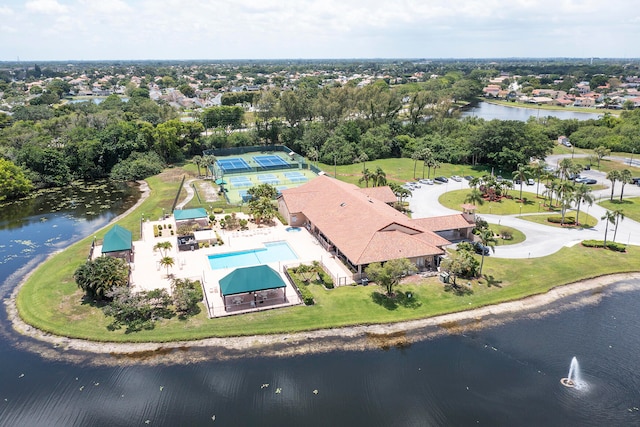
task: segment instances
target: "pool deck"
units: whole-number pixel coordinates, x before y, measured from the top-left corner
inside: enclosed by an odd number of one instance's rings
[[[171,224],[172,230],[176,229],[173,217],[157,221],[144,221],[142,229],[142,239],[134,242],[134,258],[131,264],[131,288],[136,291],[162,288],[170,292],[172,278],[167,277],[167,268],[160,266],[161,253],[153,249],[158,242],[169,241],[173,246],[166,254],[174,259],[175,265],[169,268],[169,274],[176,278],[200,280],[203,285],[209,317],[218,317],[302,304],[301,300],[283,272],[285,265],[289,267],[320,260],[334,276],[339,278],[346,284],[352,284],[351,274],[341,262],[328,253],[306,229],[292,232],[276,221],[277,225],[256,227],[243,231],[217,230],[225,245],[218,245],[191,251],[178,251],[176,236],[162,237],[154,237],[153,225]],[[208,259],[208,255],[262,248],[265,242],[286,241],[299,259],[266,264],[279,273],[286,286],[285,290],[286,302],[282,295],[271,294],[261,295],[254,308],[246,296],[240,303],[233,301],[234,297],[227,297],[228,305],[226,311],[220,291],[219,280],[232,272],[235,268],[212,270]],[[101,246],[97,246],[93,256],[101,256]]]

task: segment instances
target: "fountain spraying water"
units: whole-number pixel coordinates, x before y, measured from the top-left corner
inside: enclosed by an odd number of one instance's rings
[[[582,389],[586,385],[581,375],[580,368],[579,364],[576,357],[573,357],[570,365],[569,372],[567,377],[561,379],[561,383],[565,386],[571,388]]]

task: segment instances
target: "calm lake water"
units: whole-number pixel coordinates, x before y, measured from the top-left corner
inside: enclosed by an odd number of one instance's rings
[[[586,306],[571,305],[577,296],[553,304],[544,316],[524,314],[509,322],[463,334],[440,337],[401,348],[362,352],[345,352],[338,348],[323,354],[286,358],[250,357],[229,361],[214,360],[206,349],[175,350],[199,363],[163,363],[164,356],[157,356],[155,365],[105,356],[113,366],[91,364],[95,356],[79,353],[69,353],[15,334],[8,327],[4,309],[0,317],[0,426],[121,426],[138,425],[175,426],[209,425],[234,426],[502,426],[617,426],[640,425],[640,341],[636,333],[640,328],[640,291],[617,292],[625,283],[605,289],[598,301]],[[136,200],[135,190],[116,191],[107,187],[89,191],[79,187],[0,209],[2,295],[5,299],[23,274],[51,252],[93,232]],[[558,380],[567,375],[572,356],[577,356],[589,389],[581,391],[564,388]],[[46,346],[46,351],[66,356],[58,360],[38,355]],[[97,200],[98,195],[110,195],[107,199]]]
[[[593,119],[598,119],[602,114],[576,112],[570,111],[548,110],[533,108],[527,108],[509,107],[501,105],[484,102],[480,102],[476,105],[468,109],[461,114],[462,117],[478,117],[488,121],[493,119],[526,121],[531,117],[545,117],[550,116],[565,120],[570,119],[584,120]]]

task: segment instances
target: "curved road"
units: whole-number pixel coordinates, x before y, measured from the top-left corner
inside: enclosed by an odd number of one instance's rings
[[[563,229],[535,223],[517,218],[521,215],[489,215],[485,214],[479,215],[489,222],[513,227],[523,232],[526,236],[526,240],[519,244],[503,246],[496,246],[495,251],[491,256],[506,258],[518,258],[539,257],[553,254],[564,246],[570,246],[576,244],[585,239],[604,239],[605,223],[599,219],[605,214],[606,210],[595,203],[591,206],[582,204],[581,209],[599,220],[596,226],[591,229]],[[468,184],[464,179],[461,183],[450,180],[447,184],[423,185],[419,188],[412,191],[413,195],[410,199],[410,206],[414,218],[450,214],[460,212],[441,206],[437,199],[445,192],[469,188]],[[619,223],[616,241],[622,243],[640,245],[640,223],[627,218]],[[609,198],[610,194],[610,181],[606,180],[604,173],[594,170],[584,171],[581,175],[596,179],[608,188],[592,192],[596,201]],[[626,184],[624,192],[625,197],[640,196],[640,187],[632,184]],[[554,164],[560,156],[553,156],[547,159],[549,164]],[[609,224],[610,228],[607,238],[612,240],[614,229],[613,225]],[[615,196],[619,197],[621,185],[617,183],[615,187]],[[523,186],[529,191],[536,191],[534,186]],[[618,158],[628,163],[629,159]],[[545,188],[541,183],[540,192]]]

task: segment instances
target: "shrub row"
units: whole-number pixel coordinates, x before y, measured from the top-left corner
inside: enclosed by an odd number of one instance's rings
[[[329,289],[333,289],[334,287],[334,282],[331,276],[325,272],[322,268],[318,268],[318,275],[320,280],[325,288]]]
[[[614,251],[621,252],[626,252],[626,245],[620,243],[608,241],[607,244],[607,248]],[[600,248],[604,248],[604,241],[594,240],[582,240],[582,245],[586,247]]]
[[[558,224],[563,223],[562,218],[561,216],[551,216],[553,217],[548,217],[547,220],[549,222]],[[564,220],[564,224],[566,224],[570,225],[575,224],[575,217],[571,216],[565,216]]]

